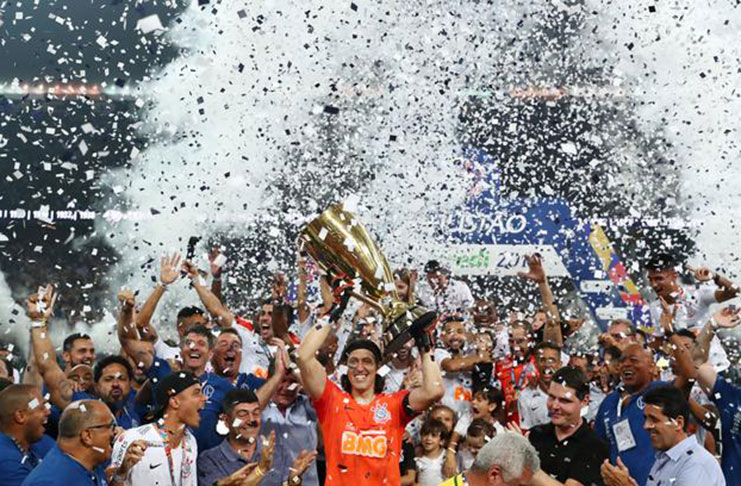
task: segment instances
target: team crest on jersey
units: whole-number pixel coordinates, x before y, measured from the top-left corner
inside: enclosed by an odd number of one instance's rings
[[[384,424],[391,420],[391,415],[388,409],[388,403],[380,403],[375,405],[371,409],[374,415],[373,416],[374,422],[380,424]]]
[[[637,400],[636,404],[637,404],[638,409],[643,410],[644,410],[645,407],[645,403],[643,399],[643,396],[640,396]]]
[[[202,388],[202,392],[205,397],[210,400],[215,391],[214,387],[212,385],[208,384]]]

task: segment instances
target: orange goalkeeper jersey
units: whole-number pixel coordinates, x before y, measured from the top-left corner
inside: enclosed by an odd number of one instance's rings
[[[364,405],[358,404],[349,393],[343,391],[334,383],[326,381],[323,395],[314,404],[323,434],[327,469],[325,486],[349,485],[353,486],[396,485],[400,484],[400,454],[404,429],[407,423],[413,419],[404,409],[403,402],[409,391],[401,391],[390,394],[378,394],[370,404]]]

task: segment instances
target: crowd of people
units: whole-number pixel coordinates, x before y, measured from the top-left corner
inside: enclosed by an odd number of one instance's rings
[[[431,260],[420,273],[404,268],[394,271],[397,299],[438,312],[433,328],[415,330],[406,345],[388,356],[383,316],[366,302],[349,299],[351,284],[326,275],[315,276],[305,254],[299,257],[293,302],[285,273],[276,274],[254,316],[236,315],[223,297],[218,251],[213,253],[209,272],[176,255],[162,257],[158,282],[140,305],[131,291],[118,292],[117,346],[96,342],[87,334],[73,333],[54,344],[47,326],[65,325],[53,316],[59,288],[45,282],[27,300],[30,349],[26,367],[16,370],[9,346],[0,367],[0,485],[333,486],[348,484],[422,486],[502,485],[573,486],[716,486],[741,484],[741,387],[724,374],[730,365],[722,336],[740,323],[740,308],[718,305],[735,297],[739,290],[730,280],[705,268],[686,270],[695,282],[683,284],[684,269],[669,255],[657,255],[644,269],[656,299],[650,304],[651,326],[640,326],[626,318],[612,321],[593,349],[576,349],[568,344],[584,320],[562,318],[539,255],[528,256],[528,271],[519,275],[537,286],[543,305],[529,312],[505,308],[492,298],[474,298],[466,282],[453,278],[446,266]],[[200,306],[187,306],[155,323],[154,316],[169,287],[185,281],[200,300]],[[172,320],[180,342],[169,344],[164,337]],[[313,276],[319,289],[315,303],[310,297]],[[100,347],[118,350],[102,356]]]

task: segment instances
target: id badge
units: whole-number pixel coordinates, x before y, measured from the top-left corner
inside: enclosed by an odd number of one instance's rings
[[[625,419],[613,425],[613,431],[616,439],[619,452],[623,452],[636,446],[636,442],[630,428],[629,420]]]

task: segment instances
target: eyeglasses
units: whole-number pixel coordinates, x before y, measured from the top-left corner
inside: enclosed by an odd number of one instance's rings
[[[102,424],[91,426],[86,427],[86,429],[104,428],[108,428],[112,432],[114,432],[117,425],[115,421],[111,421],[110,423]]]

